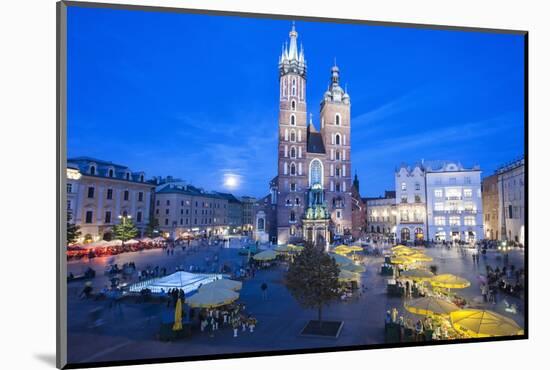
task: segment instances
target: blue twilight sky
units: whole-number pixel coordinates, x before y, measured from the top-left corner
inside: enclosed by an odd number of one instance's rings
[[[224,190],[224,175],[231,172],[240,176],[240,185],[234,194],[260,196],[268,193],[268,181],[276,175],[278,87],[278,58],[291,26],[291,21],[68,7],[68,156],[90,156],[126,165],[135,171],[142,170],[149,175],[176,176],[210,190]],[[453,31],[426,30],[364,25],[349,25],[298,21],[296,25],[308,64],[308,106],[318,127],[319,103],[328,83],[335,57],[340,68],[342,85],[347,84],[352,104],[352,166],[360,178],[362,196],[376,196],[394,187],[394,169],[401,163],[440,159],[457,160],[468,166],[479,163],[485,176],[492,173],[497,166],[524,154],[524,71],[523,36]]]

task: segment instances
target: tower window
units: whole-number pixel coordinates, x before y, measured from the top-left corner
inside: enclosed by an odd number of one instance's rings
[[[293,100],[291,103],[291,108],[294,112],[296,109],[296,101]]]
[[[296,123],[296,119],[295,115],[291,115],[290,118],[290,123],[293,127]]]
[[[292,147],[290,151],[290,157],[292,158],[296,158],[296,151],[295,147]]]
[[[290,140],[291,142],[295,142],[296,140],[296,134],[294,130],[293,129],[290,133]]]
[[[336,156],[336,160],[340,160],[340,152],[338,151],[336,151],[335,156]]]
[[[335,125],[340,126],[341,121],[340,114],[336,114],[335,117]]]
[[[296,175],[296,167],[294,163],[292,163],[290,167],[290,175]]]
[[[296,220],[295,213],[296,212],[292,211],[290,213],[290,221],[293,222]]]
[[[340,145],[341,141],[340,136],[340,134],[336,134],[335,137],[335,143],[336,145]]]
[[[296,79],[293,79],[292,82],[292,94],[290,95],[295,96],[296,96]]]

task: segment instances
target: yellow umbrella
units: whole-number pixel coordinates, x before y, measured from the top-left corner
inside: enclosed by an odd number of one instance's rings
[[[410,249],[409,247],[402,245],[397,245],[393,247],[392,246],[392,251],[398,250],[401,249]]]
[[[276,252],[272,250],[265,250],[267,251],[263,251],[253,256],[252,258],[259,261],[267,261],[275,259],[277,256]]]
[[[353,252],[362,252],[363,250],[363,248],[359,246],[349,246],[348,249]]]
[[[430,281],[431,285],[435,287],[445,288],[452,289],[461,289],[466,288],[470,286],[470,282],[464,278],[451,274],[444,274],[440,275],[435,275]]]
[[[345,270],[356,273],[360,273],[365,272],[365,268],[363,266],[359,265],[352,264],[348,264],[348,265],[339,266],[341,270]]]
[[[233,302],[239,298],[239,294],[231,290],[219,288],[214,288],[210,289],[202,289],[197,293],[187,299],[187,303],[192,307],[197,308],[210,308],[222,306]]]
[[[460,308],[453,303],[443,299],[435,297],[425,297],[414,299],[405,303],[405,308],[410,312],[415,314],[424,315],[436,314],[441,315],[447,315],[455,311],[461,310]]]
[[[172,328],[173,331],[177,331],[182,330],[182,303],[181,298],[178,298],[175,309],[174,324]]]
[[[349,253],[352,251],[347,247],[349,246],[344,245],[340,245],[335,248],[334,249],[334,253],[341,254],[339,255],[344,255]]]
[[[291,246],[289,245],[281,245],[276,247],[273,249],[277,252],[283,253],[287,253],[291,251]]]
[[[200,291],[204,289],[225,289],[232,290],[236,291],[241,289],[242,287],[242,282],[228,279],[219,279],[201,286],[198,291]]]
[[[414,261],[412,261],[405,256],[396,256],[398,257],[393,257],[389,260],[392,264],[403,265],[412,263]]]
[[[302,246],[289,245],[289,247],[291,246],[291,249],[296,252],[302,252],[304,248],[303,246]]]
[[[412,255],[416,253],[414,250],[410,249],[406,249],[402,248],[404,249],[400,249],[393,251],[393,254],[397,256],[403,256]]]
[[[478,338],[487,337],[504,336],[519,335],[523,334],[523,330],[514,320],[491,311],[474,309],[465,309],[450,313],[451,323],[455,329],[471,337]]]
[[[339,274],[338,280],[341,281],[353,281],[358,279],[358,275],[354,273],[347,270],[341,270]]]
[[[405,277],[412,279],[413,280],[426,280],[430,279],[434,277],[433,273],[427,270],[419,269],[410,269],[412,270],[407,270],[402,272],[400,276]]]
[[[407,255],[407,258],[414,260],[417,262],[429,262],[433,261],[433,258],[422,253],[413,253],[415,254]]]

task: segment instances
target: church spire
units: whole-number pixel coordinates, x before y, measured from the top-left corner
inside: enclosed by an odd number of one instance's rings
[[[292,22],[291,29],[289,33],[289,42],[284,44],[281,55],[279,59],[279,68],[282,76],[283,75],[289,72],[293,72],[305,76],[306,67],[306,63],[303,45],[301,45],[299,50],[297,41],[298,37],[298,32],[296,31],[296,27],[295,22]]]

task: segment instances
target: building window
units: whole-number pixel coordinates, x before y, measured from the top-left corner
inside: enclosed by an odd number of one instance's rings
[[[341,211],[337,211],[336,213],[336,217],[339,219],[341,219]]]
[[[295,126],[296,124],[296,118],[294,114],[293,113],[290,117],[290,125]]]
[[[93,187],[89,187],[88,190],[88,195],[87,193],[88,198],[94,198],[95,188]]]
[[[415,203],[421,203],[421,199],[420,195],[416,194],[414,197],[415,201]]]
[[[94,176],[96,173],[96,168],[95,166],[91,166],[90,169],[90,175]]]
[[[435,203],[434,204],[434,210],[437,211],[444,211],[444,203],[442,202],[437,202]]]
[[[108,210],[105,214],[105,220],[104,220],[106,224],[110,224],[111,222],[111,212],[109,211]]]
[[[337,150],[335,154],[336,160],[340,160],[340,152],[338,151]]]
[[[294,163],[293,162],[290,166],[290,175],[294,176],[295,174],[296,176],[296,167]]]
[[[336,167],[335,176],[338,177],[340,176],[340,168],[338,167]]]
[[[336,145],[340,145],[341,141],[340,134],[336,134],[335,137],[335,143]]]
[[[295,213],[296,212],[292,211],[290,213],[290,222],[295,222],[296,220]]]
[[[138,201],[142,202],[143,200],[144,193],[143,192],[139,192],[138,195]]]
[[[126,190],[124,192],[124,200],[127,201],[129,200],[129,192],[130,191]]]
[[[407,189],[407,184],[404,182],[402,182],[401,185],[401,191],[406,191]]]
[[[341,122],[341,119],[340,114],[337,113],[335,116],[335,124],[336,126],[340,126]]]
[[[114,176],[114,172],[113,169],[109,169],[108,176],[112,178]]]
[[[469,189],[464,189],[463,191],[464,197],[471,198],[473,193],[472,194],[472,189],[467,188]]]
[[[464,179],[464,183],[467,184],[471,184],[471,178],[469,177],[465,177]]]
[[[258,231],[264,231],[265,227],[265,222],[264,218],[259,218],[258,220],[257,227]]]
[[[67,183],[67,192],[68,194],[72,193],[72,185],[71,183]]]
[[[452,226],[460,226],[460,217],[458,216],[451,216],[449,219],[449,225]]]
[[[293,146],[290,151],[290,157],[292,158],[296,158],[296,150]]]
[[[160,210],[157,208],[155,211],[155,212],[158,216]]]
[[[85,219],[85,223],[89,223],[88,224],[92,223],[93,217],[93,212],[91,211],[87,211],[86,214]]]
[[[165,218],[164,226],[165,224],[165,226],[168,225],[169,220],[167,219],[169,218]]]
[[[296,197],[295,199],[295,203],[296,205],[300,205],[300,198]]]
[[[144,182],[144,176],[142,173],[140,176],[140,182]]]
[[[296,134],[294,130],[291,130],[290,135],[290,140],[291,142],[295,142],[296,140]]]
[[[113,189],[107,189],[107,193],[106,197],[108,200],[112,200],[113,196]]]
[[[335,186],[335,190],[336,192],[340,192],[340,183],[336,183]]]
[[[450,178],[449,181],[450,184],[456,184],[456,178]]]
[[[130,180],[130,173],[127,172],[126,175],[126,180]]]
[[[296,101],[294,100],[292,100],[291,104],[291,108],[294,112],[296,109]]]
[[[464,225],[469,226],[475,226],[476,224],[475,217],[473,216],[468,216],[464,217]]]
[[[444,226],[445,224],[445,217],[434,217],[434,221],[435,225],[440,226]]]
[[[401,221],[407,222],[408,220],[409,222],[409,215],[407,211],[401,211],[400,216]]]
[[[168,215],[169,213],[169,208],[166,208],[165,210],[165,214]]]
[[[434,194],[436,198],[440,198],[443,197],[443,193],[442,189],[436,189],[434,192]]]
[[[402,195],[401,198],[401,203],[406,203],[408,202],[407,195]]]
[[[514,206],[510,205],[508,207],[508,218],[513,219],[513,207]]]
[[[415,184],[415,190],[418,191],[420,190],[420,184],[421,183],[417,182]]]
[[[291,184],[290,182],[290,191],[296,191],[296,183],[292,182]]]

